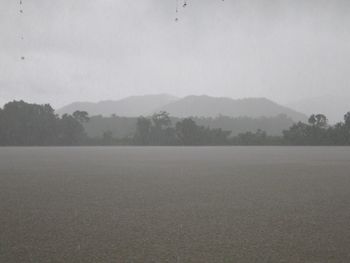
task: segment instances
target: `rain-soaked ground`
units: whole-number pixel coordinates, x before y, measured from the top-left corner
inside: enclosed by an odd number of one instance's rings
[[[336,147],[111,147],[84,147],[70,148],[0,148],[0,262],[192,262],[350,262],[350,148]]]

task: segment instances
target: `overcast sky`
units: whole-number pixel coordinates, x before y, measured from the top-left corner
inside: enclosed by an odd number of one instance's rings
[[[17,0],[0,0],[0,103],[17,98],[37,102],[49,102],[58,107],[73,101],[94,101],[120,98],[131,95],[155,93],[167,93],[179,96],[194,94],[204,94],[237,98],[246,97],[266,97],[281,103],[288,104],[311,98],[343,97],[350,101],[350,2],[346,0],[263,0],[188,0],[186,9],[182,7],[184,0],[178,0],[179,11],[176,15],[176,0],[22,0],[22,7]],[[174,22],[177,15],[179,20]]]

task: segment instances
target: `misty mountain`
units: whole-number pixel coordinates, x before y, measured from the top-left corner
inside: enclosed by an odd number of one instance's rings
[[[113,100],[101,101],[96,103],[90,102],[75,102],[63,107],[56,112],[59,114],[63,114],[65,113],[70,114],[77,110],[86,111],[88,112],[90,116],[97,115],[109,116],[115,114],[119,116],[130,117],[138,116],[143,115],[150,115],[154,113],[157,109],[178,99],[177,97],[165,94],[161,94],[157,95],[131,96],[120,100],[114,101]]]
[[[264,117],[272,117],[280,114],[284,114],[290,117],[295,121],[303,120],[307,119],[305,115],[289,108],[285,107],[265,98],[256,98],[234,99],[223,97],[213,97],[202,95],[204,96],[189,96],[160,107],[159,110],[163,110],[169,112],[171,116],[182,117],[194,116],[201,117],[215,117],[221,115],[232,117],[249,117],[253,118]]]
[[[231,117],[248,117],[252,118],[267,117],[271,117],[283,114],[287,115],[295,121],[306,120],[306,115],[276,103],[265,98],[259,98],[233,99],[224,97],[196,96],[192,95],[179,99],[173,96],[163,94],[159,95],[149,95],[128,97],[118,101],[102,101],[97,103],[85,102],[76,102],[66,106],[58,110],[58,114],[71,113],[77,110],[83,110],[88,112],[90,116],[98,115],[107,116],[114,114],[125,117],[137,117],[141,115],[148,116],[159,111],[165,111],[169,112],[171,116],[183,118],[191,116],[202,117],[216,117],[220,115]]]

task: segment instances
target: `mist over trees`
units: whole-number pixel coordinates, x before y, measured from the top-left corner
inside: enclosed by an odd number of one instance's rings
[[[228,138],[231,132],[220,129],[211,129],[207,127],[197,125],[192,119],[186,118],[176,123],[175,127],[171,127],[172,123],[168,113],[162,111],[162,112],[154,114],[151,118],[139,117],[137,121],[137,127],[134,139],[135,144],[142,145],[223,145],[228,144],[229,140]]]
[[[52,107],[48,104],[41,105],[27,103],[23,101],[14,101],[6,104],[0,110],[0,146],[21,146],[82,145],[201,145],[350,145],[350,111],[344,115],[344,121],[330,126],[326,116],[322,114],[312,114],[307,122],[301,122],[293,123],[289,128],[284,130],[282,135],[271,135],[262,129],[258,129],[254,132],[248,131],[232,135],[230,130],[219,127],[215,128],[199,124],[200,121],[214,121],[209,118],[173,118],[165,111],[158,112],[149,117],[142,116],[133,119],[118,117],[114,114],[109,120],[123,120],[127,125],[129,130],[133,126],[133,131],[126,136],[116,137],[111,130],[105,130],[101,136],[93,137],[87,135],[85,127],[90,123],[91,119],[86,111],[76,111],[70,114],[57,115]],[[230,120],[231,119],[220,115],[215,121],[217,126],[222,120]]]
[[[257,118],[247,117],[231,117],[220,115],[216,117],[199,117],[191,116],[190,118],[198,125],[211,128],[212,129],[216,129],[220,128],[224,130],[231,131],[231,136],[236,136],[241,133],[249,132],[254,132],[259,129],[265,131],[268,135],[281,136],[284,130],[293,125],[295,123],[291,118],[284,114],[280,114],[272,117],[261,117]],[[118,116],[115,114],[108,117],[100,116],[102,115],[95,116],[91,116],[89,122],[85,122],[83,125],[88,136],[93,138],[102,137],[104,133],[108,131],[112,133],[113,137],[118,138],[133,137],[136,132],[137,121],[138,117],[132,117]],[[173,125],[182,120],[182,118],[171,116],[169,117]]]
[[[197,125],[195,121],[190,118],[186,118],[176,123],[176,129],[175,127],[177,137],[181,145],[225,145],[229,143],[229,137],[232,131],[226,131],[219,128],[211,129],[207,127]]]
[[[170,127],[172,124],[168,113],[164,112],[154,113],[151,118],[139,117],[137,120],[136,128],[136,132],[133,140],[135,144],[140,145],[176,145],[176,138],[174,129]]]

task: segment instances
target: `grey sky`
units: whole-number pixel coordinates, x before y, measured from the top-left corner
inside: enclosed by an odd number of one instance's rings
[[[167,93],[180,96],[191,94],[204,94],[237,98],[264,96],[285,104],[296,105],[298,101],[308,98],[320,98],[335,97],[350,98],[350,2],[337,0],[280,0],[251,0],[187,0],[189,6],[182,8],[183,0],[179,0],[178,22],[174,22],[176,0],[54,0],[23,0],[23,14],[20,13],[19,0],[0,0],[0,103],[12,99],[22,99],[38,102],[49,102],[58,107],[73,101],[95,101],[107,99],[117,99],[130,95],[154,93]]]

